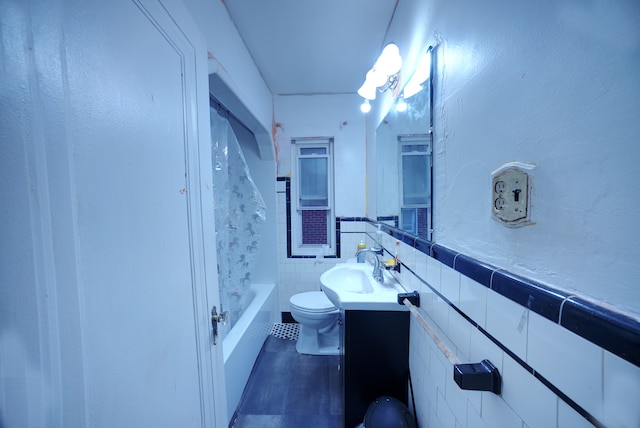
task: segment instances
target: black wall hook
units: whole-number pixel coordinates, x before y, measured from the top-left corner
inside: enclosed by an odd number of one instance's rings
[[[486,359],[479,363],[465,364],[458,364],[454,365],[454,380],[462,390],[467,390],[489,391],[499,395],[501,392],[501,376],[498,370],[490,361]]]
[[[408,299],[410,303],[416,307],[420,307],[420,295],[417,290],[410,293],[399,293],[397,296],[397,303],[403,305],[404,299]]]

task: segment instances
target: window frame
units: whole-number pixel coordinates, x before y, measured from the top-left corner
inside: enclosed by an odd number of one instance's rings
[[[399,227],[403,229],[406,220],[403,210],[414,210],[414,214],[413,219],[415,223],[415,230],[409,232],[419,237],[418,223],[417,225],[418,209],[422,208],[426,208],[427,212],[427,234],[426,239],[430,241],[432,233],[432,215],[433,181],[432,166],[433,162],[432,145],[432,135],[430,132],[425,134],[406,134],[397,136],[398,149],[399,193]],[[428,156],[427,175],[429,180],[428,187],[429,189],[428,202],[424,204],[405,204],[404,197],[404,165],[403,158],[406,156],[417,156],[424,155]],[[420,145],[426,146],[426,151],[414,152],[403,152],[403,146]]]
[[[334,176],[334,137],[306,137],[304,138],[291,138],[292,157],[292,164],[291,209],[291,241],[290,245],[292,257],[314,257],[321,253],[325,256],[335,256],[337,252],[336,247],[336,234]],[[321,157],[327,159],[327,206],[316,206],[302,207],[300,203],[300,190],[301,182],[300,159]],[[306,210],[327,210],[327,244],[303,244],[302,213]],[[326,154],[301,155],[301,149],[313,147],[313,146],[326,148]]]

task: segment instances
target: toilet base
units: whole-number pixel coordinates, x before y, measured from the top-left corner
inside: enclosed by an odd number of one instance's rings
[[[303,325],[300,325],[300,330],[296,345],[296,351],[301,354],[312,355],[340,355],[339,336],[339,328],[334,328],[326,334],[319,333],[317,329],[311,328],[307,328]]]

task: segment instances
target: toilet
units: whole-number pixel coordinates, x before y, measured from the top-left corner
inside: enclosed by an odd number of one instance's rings
[[[322,291],[312,291],[293,295],[289,300],[292,317],[301,325],[296,346],[297,353],[312,355],[339,355],[339,329],[338,320],[340,311],[331,302]]]

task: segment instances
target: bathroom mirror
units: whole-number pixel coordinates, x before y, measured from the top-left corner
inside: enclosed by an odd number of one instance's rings
[[[376,213],[377,220],[424,239],[431,241],[432,207],[432,160],[432,140],[430,131],[431,121],[431,87],[430,78],[422,84],[423,89],[406,99],[399,97],[397,101],[405,100],[406,110],[400,112],[397,108],[398,101],[391,108],[376,130],[377,200]]]

